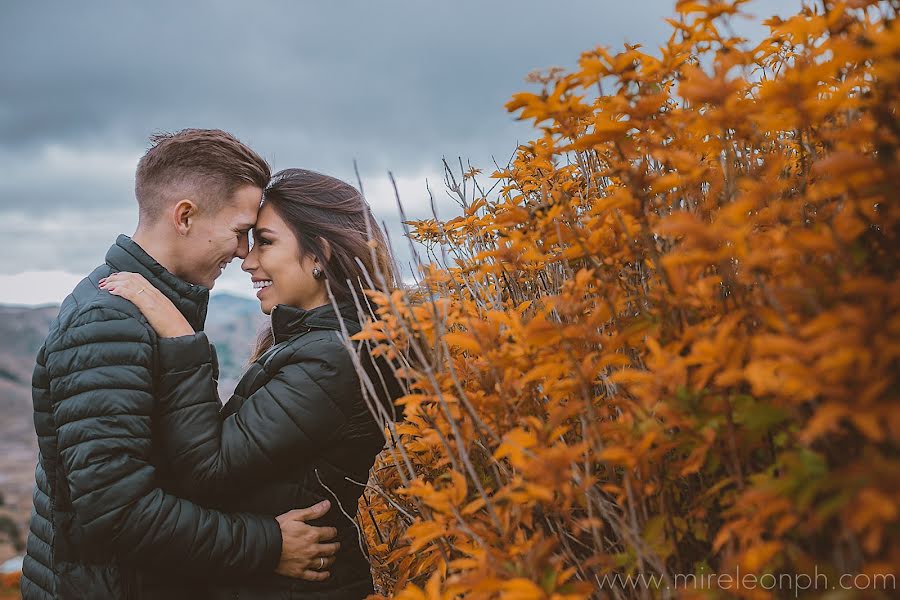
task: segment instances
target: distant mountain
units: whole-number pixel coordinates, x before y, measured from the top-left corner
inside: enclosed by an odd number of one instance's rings
[[[9,520],[19,526],[20,540],[0,526],[0,563],[21,551],[16,546],[24,539],[31,508],[31,494],[37,449],[32,418],[31,381],[34,359],[47,334],[50,324],[58,312],[58,306],[28,307],[0,305],[0,422],[0,521]],[[224,401],[230,394],[250,356],[257,334],[267,321],[255,300],[227,294],[216,294],[211,297],[205,331],[216,347],[220,365],[219,389]]]
[[[229,396],[248,362],[260,330],[268,325],[268,317],[260,311],[258,301],[223,293],[211,296],[205,330],[209,338],[216,347],[220,369],[219,388],[224,400]]]
[[[21,552],[31,507],[31,492],[37,445],[33,428],[31,401],[31,377],[34,357],[47,332],[50,323],[59,309],[55,306],[32,308],[0,306],[0,416],[0,509],[0,521],[4,525],[0,530],[0,563]]]

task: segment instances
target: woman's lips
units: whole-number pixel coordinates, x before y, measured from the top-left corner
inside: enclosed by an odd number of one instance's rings
[[[266,286],[259,289],[256,294],[257,298],[261,299],[262,295],[271,287],[273,287],[271,285],[267,286]]]

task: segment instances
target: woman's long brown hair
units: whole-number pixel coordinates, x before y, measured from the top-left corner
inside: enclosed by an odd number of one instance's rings
[[[365,307],[363,290],[370,287],[368,280],[373,283],[375,289],[388,293],[398,285],[397,275],[384,234],[376,222],[368,204],[360,192],[353,186],[339,179],[305,169],[285,169],[275,174],[264,192],[263,203],[272,207],[291,229],[296,236],[302,257],[310,252],[317,258],[337,303],[354,303],[356,298]],[[257,360],[274,342],[271,327],[261,332],[250,362]],[[330,247],[330,256],[326,260],[325,241]],[[368,244],[373,241],[374,249]]]

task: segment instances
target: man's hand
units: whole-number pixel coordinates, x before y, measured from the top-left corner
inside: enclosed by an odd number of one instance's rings
[[[323,543],[336,537],[338,531],[332,527],[319,527],[309,526],[306,522],[324,516],[330,508],[330,502],[326,500],[311,507],[293,510],[276,517],[282,531],[282,554],[276,573],[290,577],[314,581],[323,581],[331,575],[325,569],[334,562],[334,555],[340,547],[339,542]]]

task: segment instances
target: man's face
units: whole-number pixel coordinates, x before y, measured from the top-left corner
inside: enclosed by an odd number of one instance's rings
[[[216,211],[208,210],[197,215],[185,240],[185,245],[181,249],[184,259],[177,275],[189,282],[211,288],[222,273],[229,262],[235,258],[245,258],[249,251],[248,234],[255,224],[262,196],[262,189],[249,185],[237,190],[229,202]]]

